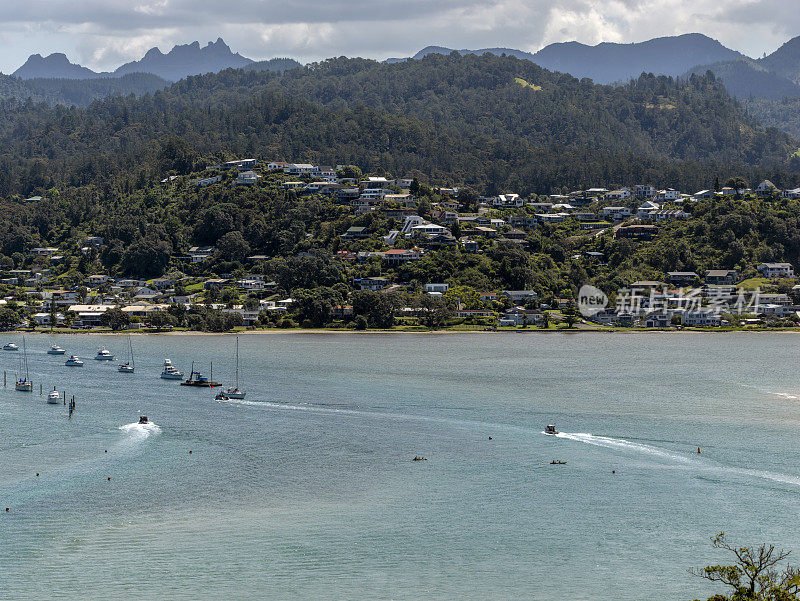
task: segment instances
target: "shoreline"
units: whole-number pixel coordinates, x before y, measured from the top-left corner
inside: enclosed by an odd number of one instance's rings
[[[355,330],[332,328],[328,329],[322,328],[311,329],[293,328],[282,329],[278,328],[221,332],[212,332],[185,330],[177,331],[159,331],[126,330],[120,331],[88,330],[58,330],[54,331],[36,330],[8,330],[4,334],[13,335],[108,336],[142,335],[163,336],[224,336],[239,335],[248,336],[288,334],[302,335],[323,334],[350,335],[374,335],[378,334],[407,335],[500,334],[567,334],[571,335],[591,333],[608,334],[635,334],[639,333],[658,334],[704,333],[711,334],[760,333],[764,334],[785,333],[800,334],[800,328],[760,328],[756,329],[688,328],[681,329],[609,328],[586,327],[567,329],[563,328],[543,329],[536,328],[509,330],[458,330],[452,329],[430,330],[395,330],[391,329]]]

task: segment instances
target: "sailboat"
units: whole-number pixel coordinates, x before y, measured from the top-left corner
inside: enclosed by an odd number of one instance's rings
[[[25,338],[23,336],[23,355],[20,359],[20,374],[22,371],[22,361],[24,356],[25,378],[18,378],[15,385],[15,389],[18,391],[31,392],[33,389],[33,385],[29,378],[29,374],[27,356]]]
[[[246,394],[245,392],[239,389],[239,338],[237,335],[236,340],[235,363],[235,386],[226,388],[225,390],[219,393],[228,399],[244,399]],[[221,401],[226,399],[217,399]]]
[[[123,364],[118,367],[118,371],[122,373],[134,373],[135,369],[135,364],[133,356],[132,348],[132,344],[130,335],[128,335],[129,343],[129,361]]]

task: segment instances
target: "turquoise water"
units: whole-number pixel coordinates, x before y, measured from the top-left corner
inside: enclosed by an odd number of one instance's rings
[[[792,334],[710,334],[246,335],[239,337],[245,402],[214,402],[212,391],[186,388],[158,377],[165,356],[187,373],[193,359],[205,373],[213,359],[215,378],[230,384],[233,368],[233,336],[133,336],[137,373],[130,376],[92,358],[101,344],[126,361],[127,337],[28,335],[27,341],[34,394],[13,391],[18,354],[0,351],[0,370],[7,370],[9,386],[0,390],[0,506],[12,509],[0,514],[0,599],[537,599],[693,599],[714,591],[686,573],[688,568],[726,559],[712,550],[708,538],[723,529],[737,543],[771,542],[800,552],[795,526],[800,504],[800,338]],[[70,420],[65,407],[46,405],[38,383],[77,395],[77,410]],[[87,360],[84,368],[65,368],[65,357],[44,354],[54,342]],[[541,433],[552,422],[564,433],[554,438]],[[142,412],[157,425],[146,428],[135,423]],[[555,457],[568,465],[550,466]]]

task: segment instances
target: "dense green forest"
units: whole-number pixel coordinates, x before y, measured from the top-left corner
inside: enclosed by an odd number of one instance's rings
[[[759,126],[713,77],[694,77],[687,81],[646,75],[624,87],[603,86],[546,71],[529,62],[507,57],[450,55],[390,65],[358,59],[337,59],[284,73],[233,70],[189,78],[153,95],[105,98],[83,109],[7,100],[0,105],[0,195],[28,195],[39,189],[91,183],[124,192],[156,181],[170,170],[184,171],[215,152],[327,163],[353,163],[369,171],[413,172],[432,181],[467,185],[490,193],[509,188],[525,194],[640,180],[688,190],[710,187],[715,176],[744,175],[750,179],[768,177],[783,188],[797,185],[799,159],[790,157],[798,145],[785,134]],[[175,135],[189,145],[188,155],[173,164],[158,159],[160,143]]]

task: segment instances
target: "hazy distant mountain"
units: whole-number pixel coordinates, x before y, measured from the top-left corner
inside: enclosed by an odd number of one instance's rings
[[[773,53],[766,57],[758,60],[759,64],[766,69],[782,76],[792,81],[797,84],[800,84],[800,35],[790,40],[784,44]]]
[[[781,75],[766,69],[763,62],[743,57],[736,60],[720,62],[707,65],[700,65],[687,72],[685,76],[692,74],[704,74],[708,71],[713,72],[716,77],[722,80],[729,94],[738,98],[756,97],[770,99],[781,99],[787,97],[800,97],[800,85]]]
[[[242,68],[254,62],[250,59],[233,52],[220,37],[216,42],[210,43],[205,47],[201,48],[199,42],[183,45],[177,45],[167,54],[162,53],[158,48],[151,48],[141,60],[124,64],[114,71],[115,77],[136,72],[152,73],[166,80],[176,81],[190,75],[197,75],[212,72],[217,72],[227,68]]]
[[[94,78],[100,75],[89,69],[77,64],[70,63],[65,54],[61,53],[53,53],[46,57],[36,54],[31,55],[23,65],[11,74],[22,79],[43,78],[80,79]]]
[[[475,50],[458,50],[462,54],[503,54],[529,60],[549,70],[567,73],[579,78],[588,77],[599,83],[612,83],[637,77],[644,72],[677,76],[700,64],[714,63],[739,58],[741,54],[704,35],[695,33],[654,39],[639,43],[624,44],[612,43],[601,43],[595,46],[590,46],[576,42],[557,43],[549,45],[534,54],[519,50],[504,48],[490,48]],[[417,53],[413,58],[418,59],[432,53],[447,54],[453,51],[447,48],[430,46]]]

